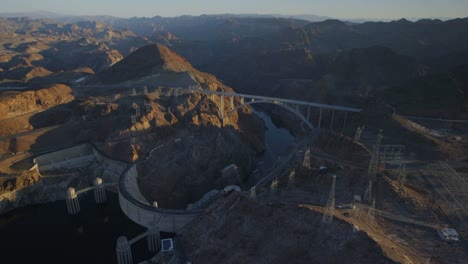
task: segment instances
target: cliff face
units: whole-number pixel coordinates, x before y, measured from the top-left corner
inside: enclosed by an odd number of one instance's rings
[[[46,116],[38,116],[39,113],[43,112],[74,100],[71,88],[65,85],[57,84],[59,85],[53,85],[43,89],[14,92],[6,92],[0,93],[0,136],[12,135],[45,126],[56,121],[55,119],[62,119],[63,113],[57,114],[58,110],[54,112],[55,114],[50,113]]]
[[[65,85],[57,84],[59,85],[54,85],[38,90],[31,90],[23,92],[6,92],[0,93],[0,113],[1,115],[0,120],[15,117],[33,112],[41,111],[61,104],[66,101],[70,101],[74,99],[71,88]]]

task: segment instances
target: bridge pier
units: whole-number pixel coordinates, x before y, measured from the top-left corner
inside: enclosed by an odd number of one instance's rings
[[[76,193],[74,188],[71,187],[67,189],[66,198],[66,203],[69,215],[75,215],[79,213],[80,211],[80,206],[78,196]]]
[[[131,249],[130,245],[126,237],[122,236],[117,239],[116,251],[117,257],[117,263],[120,264],[133,264]]]
[[[231,112],[234,108],[234,98],[232,95],[230,98],[230,110]]]
[[[221,118],[223,119],[225,115],[224,110],[224,95],[221,95],[220,98],[220,102]]]
[[[240,100],[242,106],[245,102],[245,101],[244,97],[241,97]]]
[[[144,94],[147,95],[148,93],[148,87],[146,86],[144,86]]]
[[[152,222],[150,226],[149,228],[148,226],[148,233],[147,237],[148,249],[150,252],[155,253],[159,251],[161,247],[160,242],[160,235],[159,228],[155,222]]]
[[[136,90],[134,87],[132,90],[132,96],[136,96],[137,92],[136,94]]]
[[[97,178],[94,180],[94,184],[95,188],[94,190],[95,202],[98,204],[102,204],[106,202],[106,194],[102,179],[101,178]]]
[[[308,148],[307,148],[304,154],[302,165],[302,167],[307,169],[311,169],[311,151],[310,147]]]
[[[310,120],[310,107],[309,105],[307,112],[307,120],[311,121]]]

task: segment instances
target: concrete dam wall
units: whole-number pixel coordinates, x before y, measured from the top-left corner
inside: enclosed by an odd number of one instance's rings
[[[160,231],[175,233],[179,231],[202,212],[201,210],[174,210],[154,207],[147,202],[139,190],[136,180],[138,176],[138,173],[135,165],[130,165],[122,175],[119,180],[119,200],[122,211],[133,221],[145,227],[149,227],[151,222],[155,222],[158,224]]]

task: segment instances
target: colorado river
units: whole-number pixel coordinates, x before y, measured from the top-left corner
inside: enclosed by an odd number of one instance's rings
[[[269,114],[261,109],[256,108],[258,109],[254,109],[255,114],[259,116],[264,122],[265,128],[265,151],[258,156],[258,160],[257,167],[262,173],[250,178],[247,184],[249,187],[253,185],[264,176],[263,174],[271,168],[274,164],[278,157],[286,154],[288,148],[295,138],[290,132],[290,131],[280,125],[274,122]]]

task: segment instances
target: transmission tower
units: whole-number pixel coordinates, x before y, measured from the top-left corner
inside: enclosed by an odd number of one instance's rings
[[[249,198],[252,199],[256,199],[256,188],[254,185],[250,190]]]
[[[146,113],[150,113],[152,109],[152,107],[150,103],[147,103],[145,100],[144,104],[146,112]]]
[[[379,167],[380,152],[380,148],[383,136],[382,134],[382,130],[380,130],[378,136],[377,135],[377,140],[374,146],[373,152],[369,166],[368,170],[368,174],[371,179],[374,180],[375,180]]]
[[[373,183],[372,182],[372,178],[369,182],[369,183],[365,191],[364,200],[370,203],[372,199],[372,187]]]
[[[371,206],[370,205],[368,213],[367,216],[368,218],[372,223],[375,219],[375,199],[373,199]]]
[[[335,193],[336,179],[336,175],[333,175],[332,182],[332,184],[327,202],[326,208],[325,208],[323,217],[322,218],[322,222],[325,223],[331,223],[333,218],[335,207]]]
[[[270,198],[275,199],[277,195],[278,184],[278,180],[276,179],[272,181],[270,188]]]
[[[311,167],[311,152],[310,147],[305,151],[304,156],[302,166],[307,169],[310,169]]]
[[[290,189],[294,188],[295,186],[295,169],[292,169],[290,173],[288,181],[288,185],[287,188]]]
[[[356,131],[354,139],[358,141],[361,139],[361,136],[363,132],[364,128],[364,126],[360,127],[362,126],[359,126]]]
[[[404,191],[404,186],[407,178],[406,165],[407,164],[402,164],[400,168],[399,173],[397,180],[399,185],[399,190],[401,194],[404,194],[405,190]]]
[[[140,117],[140,107],[137,105],[135,105],[135,115],[137,118]]]

